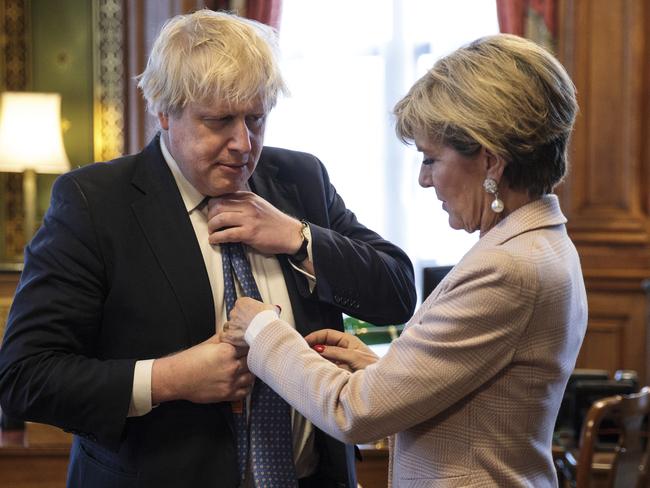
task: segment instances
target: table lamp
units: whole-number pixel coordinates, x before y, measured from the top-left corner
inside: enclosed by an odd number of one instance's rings
[[[36,229],[36,173],[63,173],[71,167],[63,145],[60,111],[61,99],[60,94],[50,93],[16,92],[4,92],[1,97],[0,122],[0,172],[23,172],[24,231],[26,243],[30,240]]]

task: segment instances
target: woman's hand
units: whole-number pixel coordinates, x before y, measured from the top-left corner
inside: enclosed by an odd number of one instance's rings
[[[324,329],[311,333],[304,338],[312,348],[321,354],[321,356],[333,362],[342,368],[352,372],[366,367],[378,361],[379,357],[366,345],[357,337],[353,335],[330,329]]]
[[[230,318],[224,325],[219,334],[220,341],[229,343],[237,347],[247,347],[248,345],[244,338],[245,333],[250,323],[257,314],[265,310],[271,310],[278,309],[273,305],[268,305],[248,297],[243,297],[236,300],[234,308],[230,311]]]

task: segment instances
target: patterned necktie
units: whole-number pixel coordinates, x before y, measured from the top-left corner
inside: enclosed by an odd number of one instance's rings
[[[235,425],[237,437],[237,450],[240,479],[244,480],[249,454],[252,475],[256,487],[273,488],[288,488],[297,487],[292,448],[290,406],[261,380],[256,379],[251,398],[250,435],[244,400],[242,411],[234,411]],[[236,277],[244,296],[262,300],[241,243],[223,243],[221,248],[224,277],[224,294],[228,319],[237,297],[234,279]]]

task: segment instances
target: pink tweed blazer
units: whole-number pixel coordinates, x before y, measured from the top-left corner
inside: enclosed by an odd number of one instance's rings
[[[250,369],[320,428],[342,441],[353,443],[372,441],[392,434],[389,487],[557,487],[557,480],[551,456],[552,431],[567,380],[573,368],[587,326],[587,301],[578,255],[565,230],[565,220],[556,197],[550,194],[515,211],[483,236],[424,302],[380,362],[352,374],[320,358],[289,325],[279,320],[268,325],[253,339],[248,358]]]

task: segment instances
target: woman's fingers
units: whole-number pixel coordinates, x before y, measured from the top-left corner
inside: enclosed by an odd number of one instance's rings
[[[378,360],[377,356],[369,350],[361,349],[353,349],[343,348],[336,346],[323,346],[319,352],[321,356],[327,359],[341,367],[350,371],[355,371],[364,368]]]
[[[341,347],[346,347],[347,343],[345,336],[347,335],[340,331],[329,329],[322,329],[306,335],[305,339],[310,346],[321,344],[324,345],[335,345]]]

